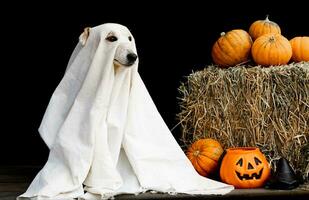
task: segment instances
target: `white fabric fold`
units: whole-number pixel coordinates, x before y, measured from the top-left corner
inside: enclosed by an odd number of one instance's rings
[[[136,52],[134,39],[130,42],[127,37],[132,35],[126,27],[116,24],[104,24],[90,29],[90,34],[85,46],[78,44],[72,55],[63,78],[52,96],[39,129],[40,134],[50,150],[48,161],[34,179],[26,192],[16,199],[71,199],[76,198],[88,200],[93,199],[106,199],[119,194],[135,194],[149,190],[172,193],[203,194],[224,194],[230,192],[234,187],[202,177],[197,173],[179,146],[159,113],[146,88],[138,72],[138,61],[131,67],[120,67],[116,69],[114,65],[114,56],[118,46],[124,44]],[[105,38],[111,31],[118,36],[117,42],[109,42]]]

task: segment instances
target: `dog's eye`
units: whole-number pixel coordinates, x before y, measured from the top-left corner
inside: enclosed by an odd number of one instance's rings
[[[111,42],[117,41],[119,39],[115,36],[109,36],[105,39]]]
[[[132,37],[130,36],[128,37],[129,41],[132,41]]]

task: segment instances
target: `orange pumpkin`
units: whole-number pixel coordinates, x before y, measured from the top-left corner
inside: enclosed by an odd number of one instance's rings
[[[252,50],[251,49],[253,59],[257,64],[264,65],[264,66],[275,65],[285,64],[288,63],[292,55],[292,50],[291,46],[289,42],[286,38],[279,34],[267,34],[260,37],[253,43]]]
[[[253,23],[250,27],[249,29],[249,33],[253,40],[255,40],[259,37],[266,34],[272,33],[277,34],[281,34],[281,30],[279,26],[279,25],[274,22],[269,20],[267,15],[266,20],[258,20]]]
[[[189,147],[187,152],[187,156],[198,173],[203,176],[207,176],[215,171],[216,171],[218,165],[218,161],[220,157],[223,152],[223,148],[221,146],[219,142],[213,139],[200,139],[195,142]]]
[[[221,37],[217,40],[213,46],[212,51],[212,56],[214,63],[223,67],[227,67],[236,65],[240,63],[245,62],[249,60],[251,45],[252,47],[252,40],[250,36],[246,31],[240,29],[236,29],[225,33],[221,33]]]
[[[268,179],[270,175],[270,170],[269,165],[265,157],[258,148],[250,147],[244,147],[240,148],[231,148],[227,149],[226,153],[223,158],[220,169],[220,176],[222,181],[229,184],[233,185],[237,188],[253,188],[262,187]]]
[[[292,49],[293,54],[292,56],[292,60],[297,62],[304,61],[309,61],[309,37],[296,37],[292,39],[291,38],[290,42]]]

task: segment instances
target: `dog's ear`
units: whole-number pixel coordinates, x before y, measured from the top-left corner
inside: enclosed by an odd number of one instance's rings
[[[83,47],[85,45],[89,36],[90,32],[90,27],[86,27],[85,29],[84,27],[84,32],[79,36],[79,40]]]

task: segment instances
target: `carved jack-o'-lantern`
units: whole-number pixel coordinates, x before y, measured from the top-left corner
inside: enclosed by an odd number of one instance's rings
[[[245,147],[241,148],[228,148],[226,154],[223,158],[221,165],[220,172],[220,176],[222,181],[235,186],[237,188],[255,188],[263,186],[269,177],[270,175],[270,170],[269,165],[265,157],[258,148]]]

